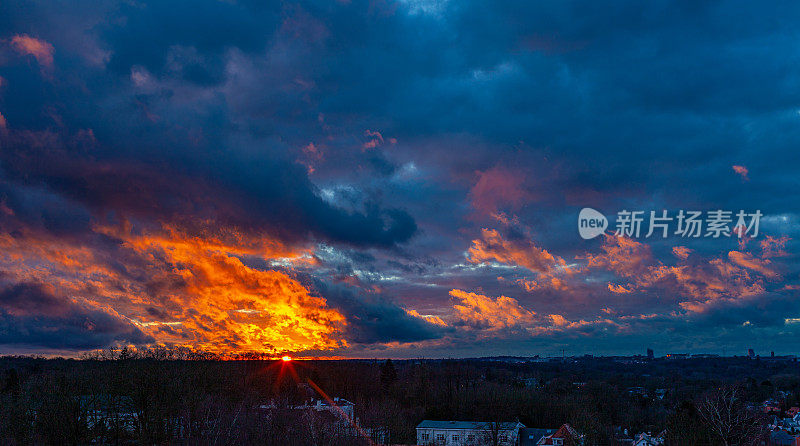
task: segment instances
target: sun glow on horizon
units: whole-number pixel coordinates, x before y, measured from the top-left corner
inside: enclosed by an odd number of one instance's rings
[[[287,362],[291,361],[293,359],[289,356],[283,356],[281,359],[282,361]]]

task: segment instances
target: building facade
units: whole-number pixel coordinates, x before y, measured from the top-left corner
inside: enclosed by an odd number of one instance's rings
[[[526,426],[518,422],[483,422],[461,421],[444,421],[424,420],[416,427],[417,435],[417,444],[421,445],[450,446],[478,446],[491,445],[514,446],[518,444],[519,434],[520,429]]]

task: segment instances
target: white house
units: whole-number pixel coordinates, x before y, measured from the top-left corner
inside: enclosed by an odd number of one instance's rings
[[[520,429],[526,427],[518,422],[501,422],[447,421],[424,420],[416,427],[417,435],[417,444],[422,445],[449,446],[475,446],[492,445],[495,438],[498,445],[513,446],[517,444]]]

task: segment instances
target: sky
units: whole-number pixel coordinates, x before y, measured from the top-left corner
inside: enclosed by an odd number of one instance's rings
[[[119,346],[181,346],[220,354],[259,353],[322,357],[383,358],[644,354],[646,347],[665,353],[796,354],[800,342],[800,268],[796,259],[800,232],[800,51],[800,3],[736,1],[594,1],[350,0],[310,2],[192,1],[11,1],[0,2],[0,354],[76,354]],[[651,212],[675,218],[680,211],[732,211],[728,233],[687,237],[673,225],[646,238]],[[577,215],[585,207],[607,216],[606,233],[587,240],[579,236]],[[639,235],[616,230],[622,211],[643,211],[643,229]],[[760,213],[758,229],[736,226],[738,212]]]

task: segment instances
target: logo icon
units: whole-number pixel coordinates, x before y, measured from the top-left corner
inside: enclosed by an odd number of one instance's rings
[[[583,208],[580,212],[578,218],[578,230],[581,237],[586,240],[594,238],[605,232],[605,230],[608,226],[608,221],[603,214],[591,208]]]

